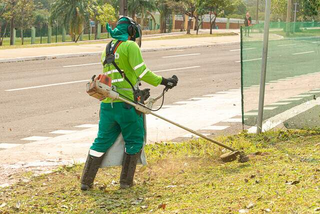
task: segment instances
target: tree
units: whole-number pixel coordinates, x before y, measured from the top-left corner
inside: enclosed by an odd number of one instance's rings
[[[40,9],[42,10],[36,10],[35,12],[34,25],[39,29],[40,33],[40,43],[42,43],[42,35],[41,30],[43,27],[44,26],[48,24],[49,20],[49,14],[50,16],[49,12],[45,9]]]
[[[227,5],[226,6],[223,10],[224,10],[224,15],[228,17],[228,16],[233,15],[238,15],[238,17],[242,17],[246,14],[247,10],[247,7],[244,1],[242,0],[236,0],[231,2]],[[256,0],[257,2],[260,0]]]
[[[58,20],[64,24],[65,27],[66,25],[69,29],[70,34],[73,41],[77,42],[84,29],[85,22],[89,20],[89,0],[57,0],[52,4],[50,20],[51,24],[54,20]]]
[[[145,12],[146,13],[155,9],[156,8],[155,1],[153,0],[128,0],[128,11],[131,15],[131,18],[135,19],[136,18],[136,14],[140,14],[141,16],[140,24],[143,28],[144,23],[143,22],[145,16]]]
[[[166,33],[167,25],[167,18],[172,12],[170,5],[170,1],[168,0],[156,0],[155,3],[156,9],[159,11],[160,15],[160,32],[162,33]]]
[[[17,3],[15,8],[16,12],[16,17],[15,21],[18,27],[20,28],[21,42],[22,46],[24,43],[24,37],[23,33],[24,31],[32,26],[34,19],[34,9],[35,9],[33,1],[25,0],[19,0]]]
[[[320,4],[320,0],[303,0],[301,1],[302,7],[302,15],[304,19],[305,20],[306,20],[310,17],[313,18],[319,14]]]
[[[5,35],[8,23],[8,22],[3,16],[4,13],[6,12],[7,4],[3,3],[0,3],[0,46],[2,46],[3,42],[4,35]],[[2,32],[2,26],[4,26],[3,34]]]
[[[116,20],[115,13],[115,9],[109,4],[108,3],[101,5],[101,2],[96,1],[92,1],[91,0],[89,9],[90,17],[94,20],[96,28],[95,29],[95,39],[97,39],[98,25],[98,23],[102,23],[100,24],[105,25],[105,23]]]
[[[14,36],[15,22],[16,11],[15,7],[17,2],[16,1],[18,0],[3,0],[2,3],[4,6],[5,4],[4,10],[2,15],[3,19],[7,22],[10,22],[10,45],[13,45],[14,41],[13,40]]]
[[[210,34],[212,34],[212,30],[213,26],[215,26],[216,19],[218,15],[222,15],[224,12],[224,8],[226,8],[231,4],[231,0],[206,0],[205,3],[205,5],[208,10],[210,17]]]
[[[204,16],[207,12],[207,9],[205,3],[205,1],[201,0],[197,0],[196,11],[195,16],[196,22],[195,26],[196,34],[198,35],[199,30],[201,25],[202,25],[203,21],[203,14]]]
[[[175,0],[170,3],[170,5],[173,9],[174,7],[174,10],[186,15],[189,16],[187,31],[187,34],[190,34],[192,19],[195,18],[196,18],[196,11],[199,1],[197,0]]]

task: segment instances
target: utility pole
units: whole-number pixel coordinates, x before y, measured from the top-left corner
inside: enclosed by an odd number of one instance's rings
[[[263,47],[262,58],[261,71],[259,99],[258,113],[257,122],[257,134],[260,134],[263,130],[262,126],[263,120],[264,104],[265,92],[265,87],[266,77],[267,65],[268,57],[267,59],[268,54],[269,34],[270,17],[271,7],[271,0],[266,0],[265,18],[264,23],[264,32]]]
[[[119,0],[119,7],[120,5],[119,13],[119,17],[126,16],[127,16],[127,0]]]
[[[15,35],[14,35],[15,33],[15,29],[14,31],[15,26],[14,26],[15,10],[14,12],[15,4],[15,0],[11,0],[10,5],[11,3],[11,7],[13,11],[12,12],[12,16],[10,22],[10,45],[14,45]]]
[[[292,0],[288,0],[287,5],[287,11],[286,26],[286,36],[289,36],[291,28],[290,25],[291,27],[291,14],[292,4]]]

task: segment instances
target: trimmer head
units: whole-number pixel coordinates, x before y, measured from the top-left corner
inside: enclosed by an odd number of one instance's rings
[[[239,155],[239,160],[237,160],[241,163],[243,163],[249,161],[248,155],[247,157],[244,152],[234,151],[232,152],[231,152],[221,155],[220,157],[223,162],[231,162],[236,160]]]

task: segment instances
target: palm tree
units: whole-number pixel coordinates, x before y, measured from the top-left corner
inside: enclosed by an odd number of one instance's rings
[[[135,19],[136,14],[141,14],[141,21],[140,23],[143,28],[143,21],[145,13],[149,11],[155,10],[155,4],[154,0],[128,0],[128,10],[131,15],[132,18]]]
[[[51,10],[50,23],[51,21],[52,24],[53,20],[58,20],[62,22],[65,26],[69,27],[69,31],[72,39],[73,41],[77,42],[84,29],[84,25],[86,20],[89,20],[88,5],[89,7],[89,0],[58,0],[53,3]]]

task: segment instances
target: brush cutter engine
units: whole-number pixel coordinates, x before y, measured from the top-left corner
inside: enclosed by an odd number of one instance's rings
[[[100,101],[105,99],[108,97],[113,99],[117,99],[119,98],[119,94],[113,90],[111,83],[111,78],[105,75],[99,75],[96,79],[96,76],[94,75],[91,80],[91,81],[87,83],[86,88],[87,93],[91,96],[100,100]]]

